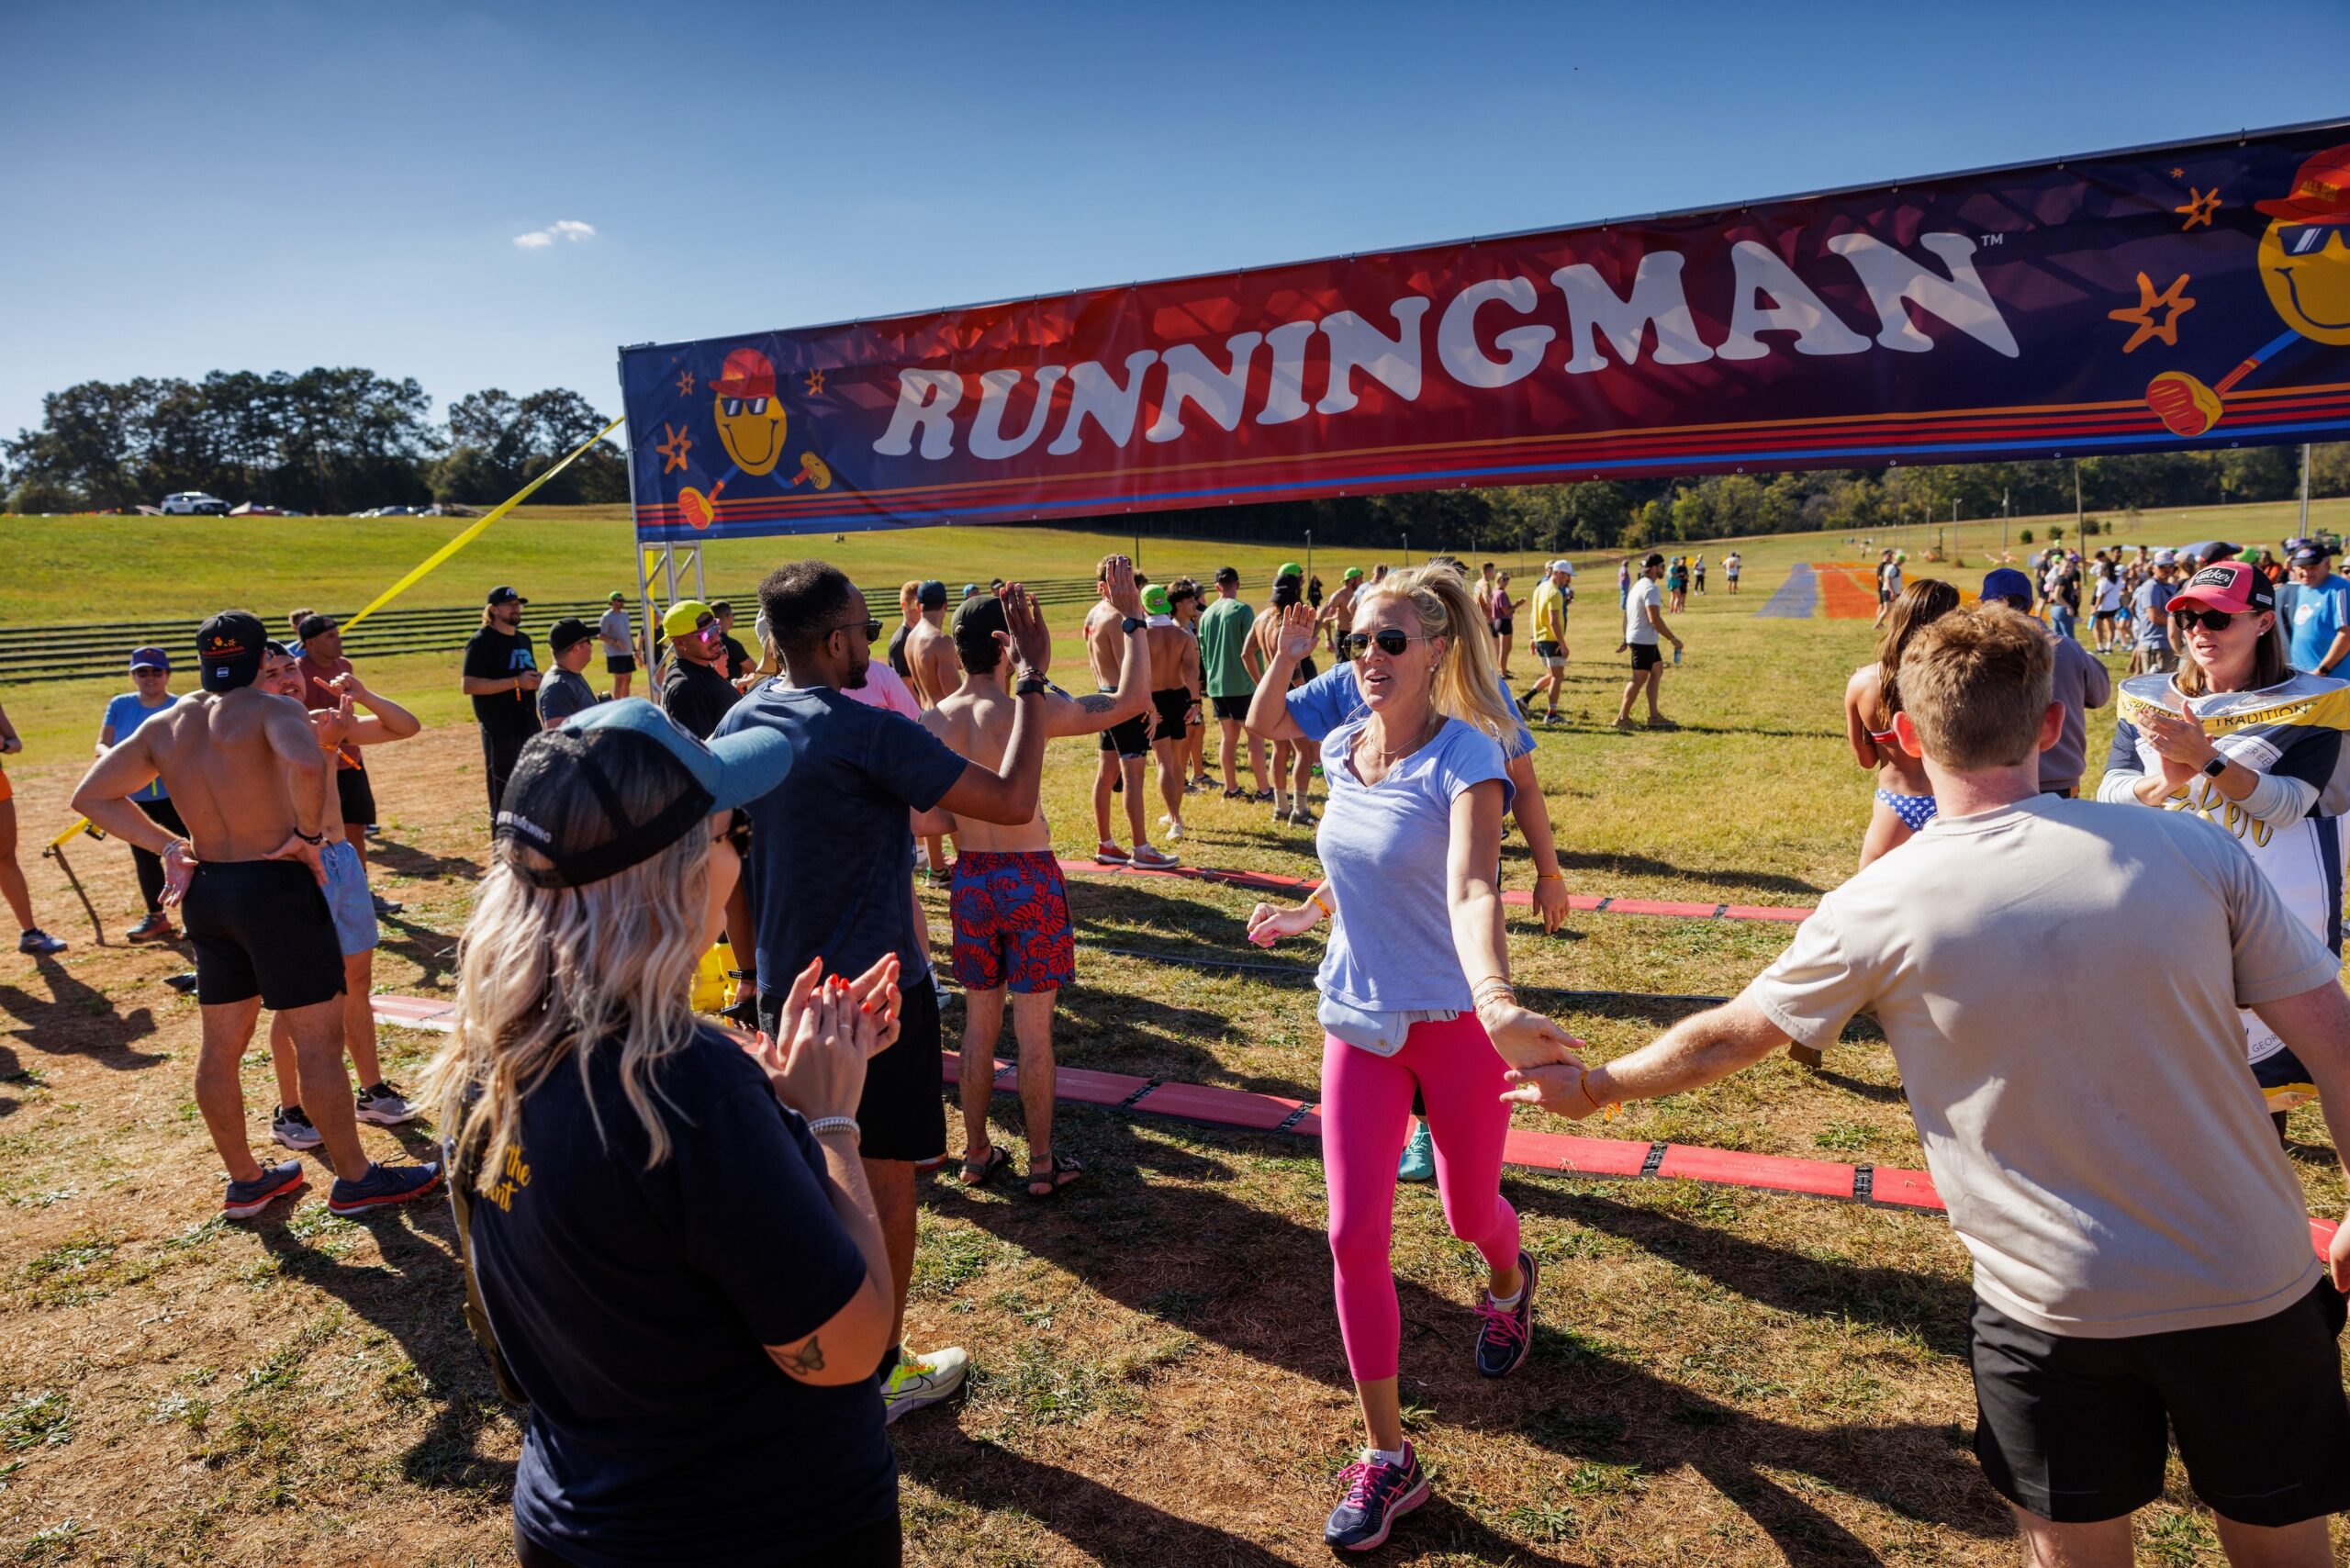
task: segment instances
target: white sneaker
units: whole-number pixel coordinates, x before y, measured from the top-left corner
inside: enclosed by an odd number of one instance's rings
[[[1150,868],[1170,868],[1179,865],[1178,857],[1147,845],[1138,846],[1134,852],[1132,863],[1137,867]]]
[[[1164,835],[1170,842],[1180,841],[1186,836],[1184,828],[1179,820],[1168,823]]]
[[[1288,819],[1291,823],[1301,826],[1315,826],[1318,820],[1316,815],[1301,803],[1292,810]]]
[[[899,1362],[882,1387],[886,1426],[915,1410],[942,1402],[959,1391],[966,1380],[969,1364],[968,1353],[959,1348],[946,1348],[916,1357],[901,1350]]]

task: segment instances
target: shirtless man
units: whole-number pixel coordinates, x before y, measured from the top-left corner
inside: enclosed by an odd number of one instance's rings
[[[1274,742],[1274,795],[1272,821],[1311,827],[1317,820],[1309,808],[1307,790],[1312,769],[1318,760],[1318,745],[1311,740],[1283,740]],[[1270,607],[1258,614],[1244,654],[1244,663],[1251,678],[1261,684],[1280,643],[1281,622],[1288,608],[1302,602],[1302,568],[1291,562],[1277,569]],[[1330,623],[1331,607],[1345,602],[1347,620],[1336,624],[1350,625],[1355,587],[1361,576],[1360,568],[1349,568],[1341,590],[1325,605],[1318,621]],[[1310,657],[1300,661],[1291,689],[1315,678],[1317,672]],[[1293,777],[1294,795],[1281,787]]]
[[[967,1143],[961,1175],[967,1186],[985,1183],[1010,1160],[990,1145],[987,1120],[1006,991],[1010,991],[1019,1054],[1017,1080],[1029,1149],[1027,1185],[1030,1195],[1047,1198],[1080,1174],[1080,1163],[1052,1147],[1052,1120],[1056,1085],[1050,1030],[1058,990],[1074,980],[1073,927],[1042,805],[1026,823],[1007,827],[958,818],[952,901],[955,974],[966,993],[959,1091]],[[1010,744],[1018,701],[1004,686],[1013,649],[1000,599],[969,599],[957,609],[951,637],[965,672],[957,690],[922,716],[922,723],[953,750],[983,767],[998,768]],[[1102,565],[1105,601],[1133,631],[1121,633],[1119,678],[1113,692],[1073,697],[1047,689],[1038,708],[1048,738],[1100,733],[1147,712],[1150,705],[1150,633],[1136,614],[1143,609],[1126,558],[1113,555]]]
[[[1351,627],[1353,610],[1364,573],[1361,567],[1348,567],[1344,573],[1339,589],[1328,599],[1320,610],[1321,640],[1330,650],[1335,660],[1337,654],[1336,637]]]
[[[247,1218],[307,1179],[299,1159],[263,1168],[249,1148],[238,1069],[263,1004],[285,1014],[294,1038],[300,1082],[337,1177],[328,1200],[333,1213],[347,1214],[422,1196],[440,1182],[437,1164],[381,1167],[369,1162],[359,1138],[342,1058],[343,965],[323,888],[329,760],[300,705],[255,688],[264,655],[265,629],[250,614],[229,610],[210,618],[196,634],[203,690],[141,726],[96,762],[76,790],[72,807],[100,829],[162,856],[169,876],[185,879],[185,924],[196,957],[202,1035],[195,1088],[198,1107],[230,1177],[222,1212]],[[190,829],[187,840],[174,837],[144,815],[128,797],[159,776]]]
[[[343,965],[342,1038],[359,1085],[353,1101],[356,1119],[382,1126],[404,1125],[419,1114],[382,1073],[372,1002],[372,958],[380,937],[364,863],[347,842],[337,842],[342,823],[339,789],[330,787],[321,806],[328,843],[322,848],[327,896]],[[270,694],[306,703],[321,695],[334,705],[309,711],[309,720],[319,746],[347,756],[357,748],[411,737],[421,731],[420,722],[404,707],[365,688],[353,671],[330,678],[315,692],[304,666],[272,644],[265,655],[258,687]],[[279,1091],[271,1130],[274,1141],[297,1151],[319,1147],[320,1136],[304,1110],[294,1036],[285,1013],[274,1014],[269,1045]],[[577,644],[565,650],[583,663],[594,643],[582,627]]]
[[[1189,720],[1202,689],[1198,644],[1175,617],[1167,589],[1154,586],[1142,596],[1147,617],[1146,633],[1151,666],[1150,700],[1157,713],[1150,744],[1157,764],[1160,794],[1167,809],[1161,819],[1170,843],[1186,836],[1181,814],[1188,783],[1186,755]]]
[[[1152,754],[1151,720],[1140,712],[1122,720],[1102,731],[1101,756],[1092,794],[1098,842],[1095,857],[1099,862],[1165,868],[1177,865],[1176,857],[1151,846],[1147,840],[1147,806],[1142,798],[1145,761]],[[1089,664],[1100,693],[1111,693],[1121,686],[1127,641],[1133,631],[1124,624],[1142,619],[1113,600],[1112,569],[1127,559],[1115,554],[1103,557],[1096,569],[1100,601],[1091,609],[1083,626]],[[1123,791],[1135,849],[1131,855],[1117,845],[1112,834],[1111,806],[1113,795]],[[1128,566],[1121,581],[1132,586],[1140,579]],[[1138,593],[1133,610],[1141,610]]]
[[[907,667],[907,681],[923,710],[934,708],[957,689],[960,675],[952,640],[945,629],[948,592],[943,581],[930,580],[917,585],[917,617],[908,628],[903,648]],[[923,839],[926,879],[933,887],[945,883],[948,874],[944,834],[929,834]]]
[[[1185,793],[1211,787],[1214,782],[1205,767],[1204,748],[1207,725],[1204,717],[1204,674],[1202,670],[1201,695],[1195,699],[1187,714],[1187,734],[1179,750],[1186,779]],[[1203,606],[1201,584],[1190,577],[1178,577],[1167,586],[1174,622],[1192,642],[1195,657],[1199,651],[1199,622]]]

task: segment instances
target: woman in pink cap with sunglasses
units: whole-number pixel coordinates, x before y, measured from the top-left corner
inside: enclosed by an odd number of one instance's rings
[[[2253,566],[2227,561],[2198,570],[2166,607],[2179,669],[2134,677],[2121,683],[2113,747],[2097,798],[2198,812],[2234,835],[2296,913],[2339,955],[2343,949],[2344,812],[2350,804],[2350,682],[2293,670],[2277,612],[2275,587]],[[2309,1074],[2289,1048],[2252,1013],[2243,1014],[2250,1065],[2283,1139],[2288,1112],[2317,1097]]]

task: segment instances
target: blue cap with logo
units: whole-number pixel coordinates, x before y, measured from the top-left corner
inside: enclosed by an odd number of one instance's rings
[[[2001,600],[2019,596],[2029,603],[2033,596],[2033,583],[2024,572],[2012,567],[1998,567],[1986,574],[1978,598],[1983,601]]]

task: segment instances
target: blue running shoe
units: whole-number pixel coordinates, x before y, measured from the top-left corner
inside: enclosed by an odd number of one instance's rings
[[[1522,1249],[1517,1257],[1522,1283],[1517,1303],[1508,1309],[1497,1305],[1489,1293],[1476,1309],[1481,1324],[1476,1354],[1476,1371],[1486,1378],[1501,1378],[1516,1369],[1530,1351],[1531,1315],[1539,1280],[1539,1265]]]
[[[1401,1181],[1417,1182],[1433,1181],[1435,1174],[1434,1150],[1432,1136],[1426,1119],[1416,1121],[1399,1162],[1398,1176]]]
[[[1348,1490],[1326,1524],[1325,1543],[1336,1549],[1359,1551],[1375,1549],[1385,1542],[1396,1519],[1427,1501],[1430,1490],[1412,1445],[1405,1441],[1402,1464],[1388,1464],[1369,1450],[1339,1477]]]
[[[223,1215],[230,1219],[245,1219],[258,1214],[277,1197],[299,1189],[307,1181],[303,1166],[297,1159],[263,1168],[261,1175],[253,1181],[228,1182],[223,1205]]]
[[[438,1163],[428,1162],[417,1165],[387,1167],[371,1162],[365,1176],[356,1182],[338,1178],[330,1191],[329,1208],[336,1215],[346,1215],[422,1197],[433,1191],[441,1182]]]

